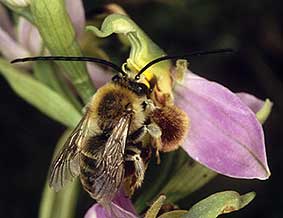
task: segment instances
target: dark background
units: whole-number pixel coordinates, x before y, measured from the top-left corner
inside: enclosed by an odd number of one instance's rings
[[[231,47],[239,51],[238,55],[222,56],[210,56],[192,59],[189,64],[191,70],[205,77],[219,82],[236,92],[243,91],[251,93],[262,99],[269,98],[275,103],[271,115],[264,126],[266,138],[266,146],[269,164],[272,174],[269,180],[264,181],[252,180],[238,180],[219,176],[201,190],[193,194],[186,207],[190,208],[191,204],[217,191],[234,190],[244,193],[250,191],[256,191],[257,197],[249,206],[237,212],[229,214],[222,217],[243,217],[255,218],[264,217],[273,218],[282,217],[283,211],[282,182],[283,165],[280,158],[283,154],[282,136],[283,88],[282,63],[283,51],[282,8],[279,0],[244,1],[198,0],[178,1],[165,0],[147,1],[118,1],[142,29],[162,48],[170,54],[188,53],[192,51],[216,48]],[[42,190],[54,146],[65,127],[49,119],[15,95],[4,79],[0,76],[0,94],[1,104],[0,123],[1,145],[0,170],[1,174],[0,187],[0,217],[36,217]],[[88,0],[86,4],[87,16],[91,17],[102,11],[104,2]],[[79,213],[81,218],[83,211],[89,206],[85,204]],[[118,44],[114,49],[120,49]]]

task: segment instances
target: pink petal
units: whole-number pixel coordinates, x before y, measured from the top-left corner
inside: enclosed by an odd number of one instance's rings
[[[87,63],[87,68],[90,76],[94,84],[97,89],[104,85],[112,79],[113,74],[107,72],[103,69],[97,65],[93,63]]]
[[[84,29],[85,25],[85,13],[83,5],[83,2],[80,0],[66,0],[65,2],[68,13],[73,24],[76,32],[77,37],[79,37],[82,33]]]
[[[0,53],[9,60],[12,60],[19,57],[23,57],[30,56],[30,53],[12,38],[11,37],[11,36],[0,27]]]
[[[7,12],[4,7],[0,4],[0,28],[1,28],[6,32],[13,38],[15,37],[14,28],[13,30],[13,25],[7,13]]]
[[[236,94],[250,109],[255,113],[257,113],[263,106],[265,102],[264,101],[259,99],[252,95],[247,93],[242,92],[240,93],[236,93]]]
[[[176,86],[176,104],[187,113],[191,122],[187,137],[183,146],[184,150],[187,151],[190,156],[204,165],[222,174],[233,177],[240,178],[250,178],[267,179],[270,174],[268,167],[265,150],[264,136],[262,127],[256,118],[255,114],[233,93],[222,85],[197,77],[193,77],[187,73],[184,85]]]
[[[132,204],[130,199],[126,197],[123,191],[119,191],[111,203],[108,207],[110,208],[105,208],[101,205],[97,203],[92,206],[87,212],[85,215],[85,218],[137,218],[136,212]]]
[[[20,44],[30,51],[32,55],[39,55],[40,51],[41,53],[42,45],[42,40],[37,28],[24,18],[22,17],[19,18],[18,29],[18,33],[17,31],[18,36],[18,40]]]

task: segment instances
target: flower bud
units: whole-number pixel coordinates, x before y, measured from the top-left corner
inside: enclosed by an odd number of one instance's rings
[[[4,0],[3,2],[15,7],[28,7],[30,5],[31,1],[32,0]]]

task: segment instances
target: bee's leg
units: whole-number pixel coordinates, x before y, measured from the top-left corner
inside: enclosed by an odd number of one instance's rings
[[[152,123],[149,124],[145,126],[148,133],[155,139],[159,139],[161,137],[162,133],[161,129],[160,128],[157,124],[152,122]]]
[[[140,141],[140,139],[141,139],[145,136],[146,132],[146,130],[145,126],[143,126],[141,127],[134,132],[128,136],[127,141],[136,142]]]
[[[158,125],[154,123],[149,123],[151,124],[145,125],[141,127],[130,135],[128,137],[128,141],[136,142],[141,140],[145,135],[146,133],[150,133],[148,134],[155,139],[159,139],[160,138],[162,133],[161,130]]]
[[[147,99],[142,103],[144,111],[147,113],[149,113],[153,111],[156,107],[151,99]]]
[[[145,169],[146,169],[145,165],[141,156],[141,150],[134,146],[129,146],[126,148],[128,152],[127,153],[125,160],[128,161],[133,162],[134,168],[134,173],[136,180],[135,185],[136,187],[140,187],[144,178]]]
[[[156,146],[156,152],[157,164],[161,163],[160,162],[160,158],[159,151],[162,145],[161,144],[161,138],[162,132],[159,126],[155,123],[150,123],[152,124],[147,125],[147,132],[151,135],[154,140],[154,143],[153,141],[155,148]]]

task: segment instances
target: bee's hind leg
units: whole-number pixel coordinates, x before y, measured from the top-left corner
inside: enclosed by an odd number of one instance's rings
[[[127,150],[127,154],[125,160],[125,161],[132,162],[132,163],[134,167],[134,173],[136,180],[135,185],[136,187],[140,187],[144,178],[144,176],[146,168],[145,164],[141,156],[141,151],[138,147],[134,146],[129,146],[125,149]]]

